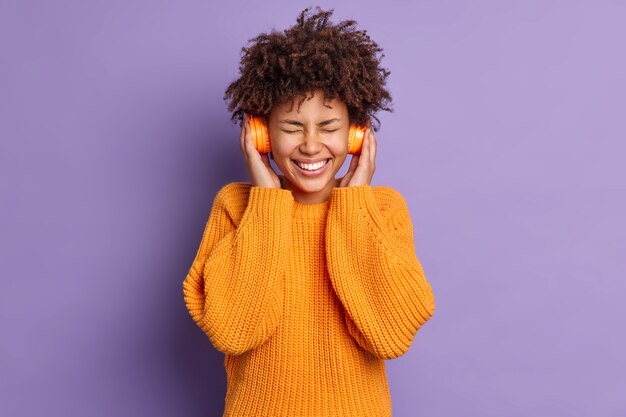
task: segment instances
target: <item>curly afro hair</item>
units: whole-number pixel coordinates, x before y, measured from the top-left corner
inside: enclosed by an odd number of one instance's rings
[[[254,42],[251,46],[242,48],[242,55],[239,70],[242,75],[225,89],[224,101],[230,100],[227,111],[232,112],[231,121],[242,121],[244,112],[268,120],[272,106],[288,101],[294,102],[296,98],[318,89],[323,90],[325,102],[337,98],[346,104],[351,122],[364,127],[372,117],[380,124],[374,113],[380,110],[394,112],[389,106],[392,99],[385,87],[386,79],[391,72],[380,66],[380,60],[385,56],[379,46],[367,35],[367,31],[355,30],[355,20],[345,20],[334,26],[328,21],[334,10],[324,11],[317,7],[317,12],[310,16],[306,16],[310,8],[306,8],[298,15],[297,24],[281,33],[273,29],[270,34],[262,33],[247,42]],[[303,97],[298,105],[298,110],[305,99]],[[377,132],[379,126],[371,126]]]

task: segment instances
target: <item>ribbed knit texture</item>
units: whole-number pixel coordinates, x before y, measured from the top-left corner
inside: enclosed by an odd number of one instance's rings
[[[333,188],[330,200],[316,204],[297,203],[290,190],[252,186],[248,183],[234,182],[224,186],[216,196],[195,258],[183,285],[184,300],[191,316],[217,349],[224,353],[227,382],[224,417],[389,417],[393,413],[384,360],[395,358],[407,352],[418,330],[435,313],[434,295],[415,252],[410,214],[401,193],[389,187],[365,185]]]

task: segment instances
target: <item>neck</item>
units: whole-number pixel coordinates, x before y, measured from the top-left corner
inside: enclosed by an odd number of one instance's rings
[[[280,178],[281,188],[291,191],[295,201],[302,204],[316,204],[324,202],[328,200],[331,195],[332,189],[339,186],[339,180],[335,178],[332,186],[329,186],[319,192],[314,194],[301,192],[292,188],[290,183],[281,175]]]

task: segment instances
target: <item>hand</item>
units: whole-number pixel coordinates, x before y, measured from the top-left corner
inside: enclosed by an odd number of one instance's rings
[[[361,153],[357,155],[352,155],[350,166],[345,176],[341,178],[339,185],[340,187],[364,185],[370,185],[375,169],[376,147],[376,141],[371,129],[371,125],[365,131]]]
[[[240,146],[245,159],[245,164],[250,177],[252,186],[271,188],[281,188],[281,184],[280,179],[270,164],[268,154],[262,154],[256,149],[252,140],[251,130],[248,123],[249,119],[248,115],[244,113],[244,118],[242,122],[242,127],[240,137]]]

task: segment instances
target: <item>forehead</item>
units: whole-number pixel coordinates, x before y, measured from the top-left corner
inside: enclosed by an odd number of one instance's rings
[[[330,100],[325,98],[322,91],[318,90],[314,94],[310,93],[301,95],[293,99],[287,99],[274,106],[272,109],[272,114],[289,114],[294,115],[301,114],[322,114],[326,115],[331,114],[342,114],[347,111],[346,105],[339,99],[334,99]]]

